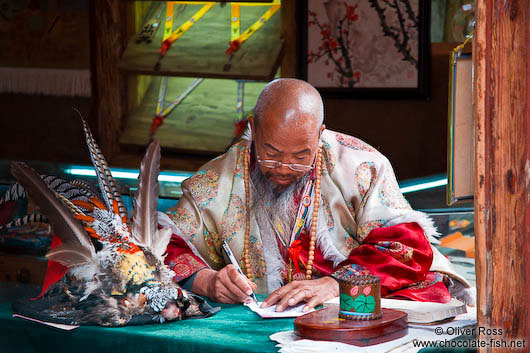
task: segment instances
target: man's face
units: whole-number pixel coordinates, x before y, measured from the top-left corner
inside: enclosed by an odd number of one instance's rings
[[[278,119],[273,116],[267,116],[267,114],[274,114],[274,111],[266,111],[264,117],[257,127],[251,119],[252,130],[254,133],[254,142],[255,150],[259,159],[264,160],[273,160],[281,162],[285,164],[294,164],[311,165],[315,162],[315,157],[318,147],[320,134],[324,127],[314,123],[312,118],[308,118],[300,117],[299,121],[306,121],[306,124],[301,124],[285,123],[283,119]],[[280,189],[283,189],[297,181],[309,172],[299,171],[295,171],[284,165],[274,168],[269,168],[265,167],[260,163],[256,163],[267,180]]]

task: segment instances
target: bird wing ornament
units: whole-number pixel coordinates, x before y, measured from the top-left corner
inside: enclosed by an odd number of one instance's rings
[[[172,235],[170,229],[158,229],[157,216],[159,166],[160,162],[160,145],[156,140],[150,144],[141,164],[136,201],[131,224],[116,183],[105,159],[85,122],[81,117],[91,159],[95,168],[102,198],[96,196],[92,187],[82,182],[70,182],[82,197],[73,197],[48,183],[34,170],[25,164],[14,162],[10,170],[19,183],[48,219],[62,244],[50,250],[46,255],[48,259],[58,262],[67,267],[68,271],[62,280],[50,286],[37,306],[40,316],[52,321],[74,324],[96,324],[106,326],[121,326],[129,324],[150,323],[178,320],[193,316],[208,316],[216,312],[203,299],[179,287],[173,280],[174,274],[164,263],[164,253]],[[21,195],[22,191],[16,186],[11,194]]]

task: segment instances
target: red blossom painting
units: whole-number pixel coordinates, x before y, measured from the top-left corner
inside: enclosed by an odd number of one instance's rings
[[[308,0],[307,8],[306,77],[307,81],[319,88],[418,88],[422,61],[420,57],[422,44],[420,36],[421,24],[420,0]]]

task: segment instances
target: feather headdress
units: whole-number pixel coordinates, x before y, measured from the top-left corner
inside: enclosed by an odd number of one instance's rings
[[[50,250],[46,255],[48,259],[58,262],[68,267],[67,276],[49,288],[42,300],[50,305],[38,310],[49,319],[62,322],[114,326],[125,325],[143,318],[144,322],[156,322],[179,319],[194,315],[202,315],[205,309],[200,298],[188,293],[173,282],[174,273],[163,263],[163,255],[171,237],[171,229],[157,229],[158,180],[160,157],[160,144],[155,141],[150,144],[141,164],[133,221],[129,225],[128,216],[118,186],[111,174],[110,170],[85,121],[81,117],[89,151],[96,173],[101,192],[101,198],[96,195],[94,189],[86,183],[78,181],[66,182],[69,187],[58,187],[59,183],[47,177],[42,177],[30,167],[22,163],[13,162],[11,170],[18,183],[8,192],[8,198],[22,197],[27,193],[40,208],[40,212],[47,216],[55,232],[62,241],[61,245]]]

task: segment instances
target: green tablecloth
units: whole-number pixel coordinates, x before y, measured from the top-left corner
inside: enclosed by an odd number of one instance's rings
[[[0,307],[0,352],[5,353],[37,352],[41,353],[52,352],[56,353],[65,352],[73,353],[94,352],[111,352],[115,353],[132,352],[138,353],[161,352],[183,353],[188,352],[277,352],[276,343],[268,339],[271,334],[280,331],[293,330],[293,319],[262,319],[243,305],[214,304],[214,306],[222,306],[222,310],[210,318],[194,320],[187,320],[165,324],[123,327],[124,328],[107,328],[96,326],[82,326],[72,331],[63,331],[26,320],[12,317],[11,302],[1,302]],[[434,352],[445,351],[439,349],[424,349],[420,352]],[[476,350],[457,349],[451,352],[476,352]],[[261,300],[265,297],[257,297]]]
[[[67,352],[71,353],[94,352],[136,352],[140,353],[157,352],[276,352],[275,343],[269,340],[269,335],[276,332],[293,329],[293,319],[284,319],[264,320],[244,306],[219,304],[223,309],[211,318],[191,320],[155,325],[133,326],[118,328],[108,328],[93,326],[82,326],[72,331],[66,332],[21,319],[12,317],[11,303],[0,303],[0,352],[36,352],[40,353],[51,352]]]

